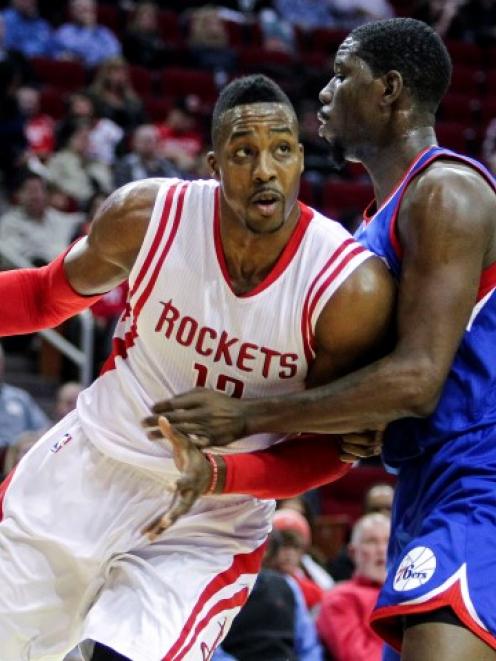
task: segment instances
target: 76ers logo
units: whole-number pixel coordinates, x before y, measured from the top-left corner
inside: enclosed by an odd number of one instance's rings
[[[60,450],[72,440],[72,436],[68,433],[66,433],[62,438],[55,442],[51,448],[50,447],[50,452],[55,453],[59,452]]]
[[[401,562],[394,579],[393,586],[396,591],[406,591],[414,589],[426,583],[433,575],[436,569],[437,562],[434,554],[432,550],[426,547],[416,547],[410,550]]]

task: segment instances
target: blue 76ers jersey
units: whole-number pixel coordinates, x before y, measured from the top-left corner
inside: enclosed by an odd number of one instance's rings
[[[434,447],[458,436],[496,426],[496,262],[482,271],[477,299],[435,411],[427,418],[406,418],[392,423],[387,430],[384,447],[384,460],[389,466],[422,454],[425,449]],[[496,179],[480,162],[437,146],[431,146],[418,155],[393,192],[378,210],[370,218],[365,214],[364,221],[355,234],[355,238],[370,250],[385,260],[395,278],[399,279],[401,274],[402,250],[397,237],[396,223],[403,196],[411,180],[430,165],[435,159],[456,160],[475,168],[496,191]]]

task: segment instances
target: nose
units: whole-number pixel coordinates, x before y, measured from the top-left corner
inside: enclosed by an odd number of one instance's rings
[[[253,174],[254,179],[260,182],[265,182],[270,181],[275,179],[275,174],[274,163],[271,155],[261,151],[255,163]]]
[[[320,102],[324,105],[326,105],[330,103],[332,99],[332,94],[331,81],[329,81],[329,83],[323,88],[322,89],[319,94],[319,98]]]

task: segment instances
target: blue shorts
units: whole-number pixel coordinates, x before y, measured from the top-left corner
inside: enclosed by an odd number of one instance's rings
[[[403,632],[402,619],[405,615],[450,607],[465,626],[496,650],[496,431],[486,429],[456,438],[437,449],[401,465],[393,508],[392,533],[388,553],[388,575],[372,616],[372,628],[396,649],[400,651]]]

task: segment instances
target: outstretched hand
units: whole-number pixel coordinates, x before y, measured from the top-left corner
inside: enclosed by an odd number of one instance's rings
[[[143,420],[144,427],[148,429],[148,435],[150,439],[162,438],[162,433],[159,427],[159,419],[161,415],[166,415],[167,419],[174,430],[190,437],[192,443],[200,448],[226,445],[242,437],[247,434],[246,402],[208,389],[198,388],[191,391],[157,403],[152,408],[154,415],[148,417]]]
[[[153,542],[160,534],[172,526],[178,519],[189,511],[198,498],[207,492],[212,484],[213,466],[204,454],[194,445],[189,437],[172,428],[168,420],[163,416],[158,416],[157,422],[161,438],[166,438],[171,444],[175,463],[182,476],[177,480],[171,505],[142,530],[149,538]],[[222,463],[219,456],[215,456],[218,469],[217,482],[219,489],[222,485],[223,479]]]

